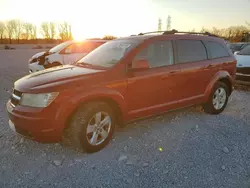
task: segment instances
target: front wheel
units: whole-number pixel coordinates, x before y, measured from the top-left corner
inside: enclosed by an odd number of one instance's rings
[[[115,120],[113,112],[109,105],[103,102],[92,102],[82,107],[78,108],[73,117],[69,128],[65,130],[64,139],[70,140],[70,143],[74,145],[74,147],[80,148],[87,152],[96,152],[104,148],[109,142],[112,138],[115,126]]]
[[[229,95],[229,89],[227,85],[225,83],[221,82],[217,82],[214,87],[211,93],[208,101],[204,106],[204,111],[211,114],[218,114],[222,112],[225,108],[227,104]]]

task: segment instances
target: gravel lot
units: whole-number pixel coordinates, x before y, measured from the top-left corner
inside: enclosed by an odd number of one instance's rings
[[[39,50],[0,50],[0,123],[0,188],[33,187],[57,187],[61,188],[76,187],[110,187],[114,188],[123,187],[185,187],[232,188],[230,187],[250,188],[250,107],[250,92],[242,90],[234,91],[226,109],[221,115],[214,116],[203,113],[198,107],[181,110],[131,124],[116,132],[115,137],[108,147],[97,153],[91,154],[82,154],[58,144],[42,144],[30,141],[14,134],[8,127],[8,120],[5,105],[9,97],[11,89],[15,80],[28,73],[27,62],[28,58]]]

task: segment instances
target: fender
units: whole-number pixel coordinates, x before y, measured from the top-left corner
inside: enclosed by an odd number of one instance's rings
[[[215,83],[222,79],[226,79],[224,78],[228,79],[228,82],[229,80],[231,84],[233,84],[233,80],[230,74],[226,71],[220,71],[216,73],[206,88],[205,93],[205,101],[208,101],[214,85],[215,85]]]
[[[100,99],[106,98],[104,99],[110,99],[117,103],[119,105],[122,115],[122,120],[128,119],[127,118],[127,106],[123,95],[118,91],[110,88],[104,87],[97,87],[99,88],[89,90],[89,91],[83,93],[79,91],[80,94],[77,96],[73,98],[67,97],[67,102],[60,106],[60,108],[57,113],[55,119],[57,120],[62,119],[66,120],[63,122],[67,123],[66,121],[68,118],[80,104],[82,104],[88,101]]]

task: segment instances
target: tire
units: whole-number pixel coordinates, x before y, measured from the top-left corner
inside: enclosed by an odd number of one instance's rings
[[[204,106],[204,110],[206,113],[213,114],[220,114],[225,108],[227,104],[229,95],[229,90],[228,86],[224,83],[219,81],[215,84],[211,93],[208,101]],[[217,96],[217,100],[216,98]]]
[[[72,118],[69,126],[64,132],[63,138],[63,142],[68,144],[74,147],[74,148],[82,150],[86,152],[91,153],[96,152],[102,149],[109,143],[112,138],[115,128],[115,117],[113,112],[109,105],[103,102],[91,102],[77,109]],[[103,122],[104,118],[106,123],[107,124],[103,123],[103,127],[100,123],[98,127],[92,125],[98,124],[99,118]],[[105,135],[107,138],[103,139],[101,135]],[[95,133],[90,131],[97,129]],[[91,133],[86,134],[88,129]],[[97,135],[98,132],[98,136],[94,136],[94,134]],[[96,139],[96,144],[95,141],[95,137]]]

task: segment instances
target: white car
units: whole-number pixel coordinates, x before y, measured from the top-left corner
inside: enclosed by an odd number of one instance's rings
[[[250,85],[250,45],[248,45],[239,52],[235,53],[235,56],[237,60],[237,68],[236,79],[236,83]]]
[[[52,67],[62,65],[71,64],[75,62],[93,50],[106,42],[106,40],[86,40],[82,42],[68,41],[64,42],[54,47],[47,51],[41,52],[38,53],[32,56],[29,60],[29,72],[31,73],[46,69]]]

